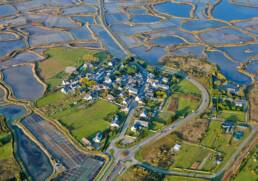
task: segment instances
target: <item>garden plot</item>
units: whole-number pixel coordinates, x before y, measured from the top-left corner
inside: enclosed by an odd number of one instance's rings
[[[258,52],[258,44],[250,44],[248,45],[241,46],[227,47],[222,47],[218,48],[218,49],[223,51],[227,53],[227,55],[228,55],[235,60],[242,63],[243,62],[247,62],[251,60],[256,58],[257,60]]]
[[[221,71],[225,76],[228,80],[233,81],[239,84],[250,84],[251,82],[251,78],[239,72],[238,73],[237,67],[239,66],[235,63],[227,59],[221,52],[215,51],[213,52],[209,52],[207,53],[208,57],[208,61],[216,64],[219,66]]]
[[[234,44],[236,44],[243,43],[254,40],[251,37],[245,34],[238,30],[229,28],[222,28],[218,29],[212,30],[206,32],[200,33],[200,38],[205,42],[214,45]]]
[[[0,5],[0,9],[1,15],[0,13],[0,18],[3,17],[13,15],[17,14],[16,13],[16,12],[15,8],[11,5]]]
[[[33,73],[32,68],[31,66],[16,66],[18,67],[14,67],[3,70],[3,79],[6,84],[10,86],[15,97],[19,98],[17,99],[22,99],[29,100],[33,101],[41,97],[44,93],[45,88],[42,84],[38,82]]]

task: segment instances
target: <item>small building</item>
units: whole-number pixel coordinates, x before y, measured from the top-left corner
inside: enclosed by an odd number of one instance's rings
[[[120,117],[116,116],[115,117],[110,125],[111,127],[118,128],[120,127],[120,123],[119,118]]]
[[[114,96],[113,96],[110,94],[107,95],[107,100],[112,101],[114,100]]]
[[[130,94],[132,94],[137,95],[138,93],[138,89],[131,87],[129,87],[128,90]]]
[[[158,87],[166,91],[170,90],[169,89],[169,86],[164,84],[158,84]]]
[[[140,124],[141,126],[146,128],[149,127],[149,122],[147,121],[139,120],[135,120],[134,124]]]
[[[135,101],[139,103],[139,104],[143,104],[143,102],[139,96],[136,96],[135,99]]]
[[[104,83],[109,84],[113,83],[112,82],[112,81],[108,76],[106,77],[105,78]]]
[[[86,94],[83,99],[87,101],[91,101],[93,98],[90,94]]]
[[[94,142],[96,143],[100,143],[102,141],[103,137],[103,133],[102,132],[98,132],[94,138],[93,139]]]
[[[172,149],[172,151],[176,152],[180,151],[181,147],[181,145],[179,144],[175,144]]]
[[[72,90],[70,87],[71,86],[66,86],[62,88],[61,91],[62,93],[67,94],[73,91]]]
[[[90,146],[91,144],[91,143],[87,138],[83,137],[81,140],[82,144],[85,146]]]
[[[244,132],[242,131],[236,131],[234,134],[234,139],[239,140],[243,138],[244,134]]]
[[[166,84],[167,84],[169,80],[167,79],[169,78],[163,77],[162,80],[163,83]]]
[[[146,119],[148,117],[146,111],[144,111],[140,114],[140,118]]]
[[[131,131],[134,132],[136,132],[140,130],[141,128],[142,130],[142,128],[141,124],[137,123],[133,123],[135,124],[131,127]]]
[[[222,123],[222,127],[226,133],[230,133],[232,130],[234,126],[234,125],[233,121],[227,120]]]

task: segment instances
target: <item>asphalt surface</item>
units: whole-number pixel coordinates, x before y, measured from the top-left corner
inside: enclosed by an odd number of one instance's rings
[[[120,149],[115,146],[116,142],[124,137],[127,129],[132,118],[135,108],[130,111],[122,131],[118,137],[112,141],[108,149],[107,148],[107,152],[112,158],[112,162],[105,174],[102,180],[110,181],[115,179],[119,175],[126,171],[129,167],[133,165],[138,164],[142,165],[152,170],[160,173],[177,175],[181,176],[185,176],[201,178],[213,178],[221,174],[233,164],[236,157],[240,154],[242,149],[256,136],[257,130],[257,126],[252,127],[252,131],[250,134],[240,146],[227,163],[220,171],[213,175],[204,175],[192,173],[185,173],[169,170],[158,168],[147,164],[141,163],[135,159],[135,155],[138,150],[145,145],[149,143],[157,140],[168,135],[174,131],[179,127],[191,121],[198,117],[208,108],[209,104],[209,94],[205,88],[197,81],[190,77],[185,78],[195,85],[200,91],[202,96],[202,100],[200,105],[196,111],[190,114],[183,119],[179,119],[160,131],[131,148],[127,149]],[[98,0],[99,4],[100,14],[100,20],[105,30],[127,56],[132,56],[132,54],[128,48],[124,44],[116,34],[112,32],[105,20],[105,15],[104,0]],[[122,154],[126,150],[127,155]],[[113,151],[113,155],[111,156],[111,150]],[[164,68],[167,70],[168,68]]]
[[[108,151],[113,150],[113,162],[105,174],[104,178],[102,179],[107,180],[114,180],[114,178],[118,175],[122,174],[128,168],[133,165],[138,164],[142,164],[134,158],[136,153],[140,148],[149,143],[157,140],[168,135],[174,131],[179,127],[191,121],[198,117],[206,110],[209,105],[209,95],[207,91],[200,83],[193,79],[189,77],[186,77],[186,79],[196,86],[200,91],[201,93],[202,99],[201,103],[196,111],[190,114],[184,118],[183,119],[179,119],[170,125],[154,134],[154,135],[149,137],[143,141],[132,147],[127,149],[122,149],[118,148],[115,146],[115,142],[123,138],[126,130],[130,121],[132,116],[130,112],[126,121],[127,123],[120,135],[119,134],[118,139],[114,139],[109,148],[108,147]],[[173,174],[182,175],[185,173],[171,171],[169,170],[165,170],[153,167],[149,165],[143,165],[145,166],[156,171],[168,173],[174,172],[173,173]],[[127,153],[127,155],[124,154],[125,150]],[[206,177],[201,177],[204,178]]]

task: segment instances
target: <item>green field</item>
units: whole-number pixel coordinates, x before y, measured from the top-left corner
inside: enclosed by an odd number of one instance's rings
[[[224,110],[219,116],[220,117],[227,120],[240,121],[245,121],[246,112],[245,114],[245,112],[235,111],[228,111]]]
[[[209,150],[200,146],[196,145],[189,144],[187,143],[183,143],[182,146],[181,150],[176,153],[174,158],[175,160],[175,164],[174,162],[173,167],[182,168],[191,168],[191,167],[195,162],[199,162],[201,163],[208,155],[214,153]]]
[[[166,176],[164,179],[164,181],[205,181],[205,179],[195,178],[187,177],[173,176]]]
[[[38,100],[37,99],[36,105],[37,103],[37,107],[42,107],[52,105],[56,105],[58,106],[59,104],[63,104],[66,102],[64,101],[69,101],[69,97],[70,97],[72,96],[68,96],[62,93],[60,92],[62,91],[57,91],[59,92],[54,92],[45,96]]]
[[[45,60],[39,63],[39,68],[41,72],[41,75],[45,81],[50,86],[54,87],[60,84],[63,79],[69,74],[65,73],[65,68],[69,66],[77,67],[86,62],[98,60],[103,60],[105,59],[110,55],[105,52],[100,52],[95,50],[91,50],[83,48],[51,48],[46,51],[45,50],[45,54],[48,58]]]
[[[21,171],[14,157],[13,151],[12,136],[8,128],[7,130],[4,122],[5,121],[3,117],[1,115],[0,117],[0,180],[20,180],[20,171]]]
[[[212,148],[216,148],[218,149],[225,146],[229,144],[231,137],[231,135],[229,134],[224,134],[222,129],[221,126],[221,122],[219,121],[211,121],[209,126],[208,131],[206,135],[202,141],[201,144]]]
[[[13,158],[13,153],[12,144],[11,140],[9,141],[7,141],[9,142],[2,145],[0,145],[0,160],[5,160]],[[10,133],[0,133],[0,139],[1,143],[2,141],[3,140],[10,136]]]
[[[64,126],[68,128],[72,135],[79,141],[80,141],[82,137],[86,137],[89,138],[93,136],[99,131],[103,131],[109,128],[110,123],[104,120],[104,119],[109,113],[116,112],[118,108],[114,105],[106,101],[102,100],[98,100],[98,101],[89,107],[87,108],[79,109],[75,107],[75,108],[66,109],[66,110],[58,112],[53,115],[53,117],[59,120]]]
[[[186,94],[191,94],[200,95],[200,92],[198,88],[189,81],[184,79],[184,80],[181,81],[176,87],[177,87],[176,91],[179,92]]]
[[[258,169],[257,171],[258,165],[258,156],[257,152],[258,148],[258,144],[255,149],[251,155],[246,162],[244,162],[241,169],[239,173],[234,180],[237,181],[246,181],[244,180],[253,181],[257,181],[258,179]]]

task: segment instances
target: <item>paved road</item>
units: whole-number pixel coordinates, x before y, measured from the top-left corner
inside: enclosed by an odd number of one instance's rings
[[[126,55],[131,58],[132,54],[124,43],[124,42],[120,40],[120,37],[119,37],[114,33],[112,31],[108,24],[107,24],[105,16],[105,11],[104,0],[98,0],[99,5],[100,21],[102,25],[102,26],[104,29],[114,41],[124,53]]]
[[[114,142],[111,143],[109,149],[107,150],[113,150],[114,152],[113,157],[114,161],[109,168],[104,177],[103,180],[114,180],[114,179],[118,174],[122,174],[128,168],[133,165],[138,164],[142,164],[136,160],[134,158],[136,153],[140,148],[149,143],[168,135],[179,127],[193,120],[202,114],[207,108],[209,104],[209,95],[207,91],[200,83],[193,79],[189,77],[185,78],[193,83],[200,91],[202,96],[202,101],[200,105],[196,111],[190,114],[184,118],[183,119],[179,119],[167,127],[161,130],[152,136],[148,138],[136,145],[128,149],[120,149],[116,147],[115,146]],[[154,169],[158,169],[162,174],[163,170],[165,172],[169,172],[168,170],[164,170],[157,168]],[[182,174],[184,173],[177,172],[173,172],[173,174],[183,175]],[[120,134],[119,139],[115,139],[114,141],[121,139],[124,135]],[[129,119],[127,119],[128,122],[131,116],[129,112]],[[123,154],[126,150],[127,154],[127,155]],[[155,167],[147,166],[153,168]],[[125,126],[124,129],[126,128]]]
[[[130,112],[123,129],[121,133],[118,138],[113,141],[108,149],[109,154],[111,149],[114,151],[113,162],[104,176],[103,180],[113,180],[118,175],[123,173],[126,169],[135,164],[140,164],[134,157],[136,152],[142,147],[148,143],[159,139],[170,134],[172,132],[179,127],[193,120],[199,116],[208,108],[209,102],[209,95],[206,89],[198,82],[190,77],[186,77],[186,79],[193,83],[201,91],[202,97],[202,101],[198,109],[193,113],[189,115],[183,119],[179,119],[167,127],[158,132],[154,135],[150,137],[133,147],[125,151],[129,152],[125,157],[123,153],[126,149],[120,149],[115,147],[115,141],[120,140],[124,136],[127,129],[133,113],[134,111]],[[161,173],[178,175],[185,176],[205,178],[211,178],[219,175],[222,173],[234,163],[235,158],[239,155],[241,151],[253,138],[257,132],[257,128],[258,127],[254,126],[251,133],[245,141],[241,144],[237,150],[232,156],[230,160],[227,163],[219,172],[214,175],[207,176],[198,174],[190,174],[167,170],[162,169],[150,166],[151,165],[143,165],[153,170],[157,171]],[[112,31],[106,22],[105,15],[104,0],[99,0],[100,16],[100,20],[104,29],[122,50],[127,56],[132,56],[132,54],[128,48],[120,38],[114,33]],[[130,160],[129,165],[126,161]],[[171,71],[169,69],[165,68],[167,71]]]

